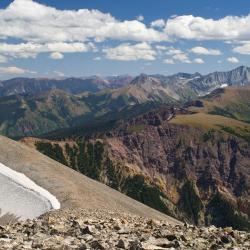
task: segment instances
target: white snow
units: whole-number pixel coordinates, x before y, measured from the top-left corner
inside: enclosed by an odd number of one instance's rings
[[[221,88],[225,88],[228,87],[228,84],[223,84],[219,87]]]
[[[0,178],[1,182],[0,189],[0,212],[5,213],[11,213],[22,218],[33,218],[42,214],[43,213],[53,209],[60,209],[60,203],[57,198],[45,189],[39,186],[25,175],[21,173],[17,172],[6,166],[0,163]]]

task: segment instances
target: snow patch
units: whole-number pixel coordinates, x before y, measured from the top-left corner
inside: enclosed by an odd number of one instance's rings
[[[225,88],[228,87],[228,84],[223,84],[219,87],[221,88]]]
[[[34,182],[26,176],[24,174],[17,172],[6,166],[1,163],[0,164],[0,174],[1,174],[7,177],[12,181],[26,189],[27,189],[43,197],[49,201],[51,205],[52,209],[60,209],[61,206],[60,203],[55,196],[54,196],[49,192],[45,189],[39,186]]]

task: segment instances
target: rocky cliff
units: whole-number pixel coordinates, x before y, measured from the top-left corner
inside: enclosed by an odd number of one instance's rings
[[[57,142],[38,140],[33,141],[38,150],[88,176],[104,183],[150,206],[179,219],[188,221],[195,224],[202,225],[232,226],[241,229],[249,230],[250,226],[249,219],[250,203],[249,199],[250,185],[249,165],[250,159],[250,150],[248,137],[238,136],[229,129],[225,129],[221,124],[230,122],[236,126],[246,126],[244,131],[248,129],[248,125],[235,121],[236,125],[228,118],[223,118],[221,122],[217,115],[213,125],[214,116],[201,113],[195,114],[188,110],[163,108],[129,120],[111,131],[90,139],[78,138],[74,140]],[[197,119],[202,119],[197,126]]]

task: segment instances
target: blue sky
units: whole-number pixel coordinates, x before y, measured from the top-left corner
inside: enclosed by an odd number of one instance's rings
[[[66,0],[17,0],[13,1],[1,0],[0,5],[0,79],[20,76],[41,77],[50,77],[98,75],[108,75],[149,73],[172,74],[178,72],[197,72],[206,73],[218,70],[228,70],[241,65],[250,66],[250,2],[245,0],[199,0],[132,0],[76,0],[72,1]]]

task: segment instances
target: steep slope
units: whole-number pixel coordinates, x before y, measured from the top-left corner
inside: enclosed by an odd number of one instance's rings
[[[64,161],[67,165],[124,193],[157,209],[180,219],[184,219],[196,224],[214,224],[218,226],[232,226],[239,229],[250,229],[249,215],[250,207],[250,174],[249,170],[250,154],[249,140],[250,130],[250,125],[232,118],[206,113],[195,107],[190,110],[162,108],[123,122],[115,129],[91,139],[77,137],[73,140],[57,142],[36,140],[32,143],[42,152],[59,161]],[[222,212],[222,207],[227,207],[226,211]],[[75,138],[73,133],[70,138]]]
[[[245,87],[234,87],[222,89],[213,92],[209,95],[202,99],[203,105],[206,112],[212,114],[216,114],[236,119],[247,122],[250,122],[250,85]]]
[[[166,219],[173,223],[176,223],[176,221],[136,201],[131,199],[112,189],[104,185],[90,179],[48,158],[34,150],[4,137],[0,136],[0,162],[16,171],[24,174],[29,178],[34,181],[40,186],[44,188],[57,197],[61,204],[62,208],[74,208],[97,209],[104,209],[115,212],[124,212],[159,219]]]
[[[188,83],[192,89],[196,89],[195,90],[204,92],[209,90],[210,92],[215,89],[224,85],[233,86],[240,86],[249,85],[250,83],[250,68],[243,66],[241,66],[237,68],[227,72],[216,72],[209,74],[205,76],[198,77],[194,79]]]
[[[98,119],[102,120],[112,116],[116,119],[115,116],[125,112],[129,115],[129,110],[134,109],[138,106],[151,104],[156,106],[162,103],[175,103],[174,99],[166,94],[160,94],[156,92],[147,91],[137,86],[129,85],[128,86],[112,90],[105,90],[95,93],[83,93],[78,95],[74,95],[57,89],[44,92],[34,95],[17,95],[0,98],[0,133],[13,138],[27,136],[37,136],[51,132],[55,130],[68,128],[69,127],[74,127],[95,121]]]
[[[77,123],[78,120],[84,115],[89,113],[90,111],[88,107],[81,98],[64,92],[59,90],[51,90],[50,92],[46,92],[35,96],[30,95],[24,96],[19,95],[7,97],[0,99],[0,127],[1,133],[14,137],[18,137],[32,135],[37,135],[57,129],[67,127]]]
[[[137,85],[149,90],[156,89],[161,89],[176,99],[182,99],[186,100],[194,98],[198,96],[203,96],[209,93],[218,88],[228,86],[242,86],[250,84],[250,68],[242,66],[237,68],[230,71],[224,72],[214,72],[207,75],[202,75],[198,73],[191,74],[183,73],[179,73],[172,75],[168,76],[160,75],[147,75],[143,74],[133,79],[132,84]]]

